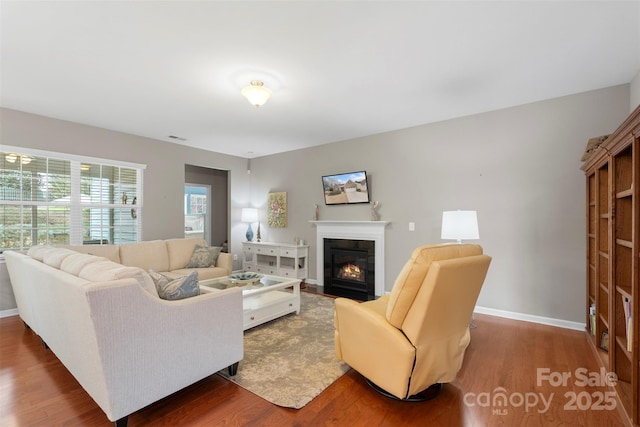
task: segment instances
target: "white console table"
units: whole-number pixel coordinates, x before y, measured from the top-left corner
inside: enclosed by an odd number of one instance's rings
[[[303,280],[308,277],[308,266],[309,246],[280,243],[266,242],[243,242],[243,254],[242,267],[244,271],[248,271]]]

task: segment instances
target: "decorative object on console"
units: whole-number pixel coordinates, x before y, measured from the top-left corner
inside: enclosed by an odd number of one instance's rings
[[[273,192],[268,194],[267,205],[267,223],[270,227],[277,228],[285,228],[287,225],[287,192]]]
[[[377,211],[378,207],[380,206],[380,202],[378,201],[372,201],[370,202],[371,208],[371,220],[374,221],[378,221],[379,219],[379,215]]]
[[[246,233],[246,237],[247,241],[252,241],[254,236],[253,231],[251,227],[251,223],[258,222],[258,212],[256,208],[242,208],[241,215],[241,222],[248,223],[248,228]]]
[[[265,87],[263,82],[259,80],[252,80],[249,86],[244,87],[241,91],[241,94],[247,98],[249,102],[257,108],[263,105],[270,98],[272,94],[271,90]]]
[[[354,172],[322,176],[323,190],[326,205],[345,204],[366,203],[370,202],[369,196],[368,181],[366,171]]]
[[[479,239],[479,235],[476,211],[464,211],[459,210],[455,211],[443,211],[442,222],[441,238],[445,240],[450,239],[456,240],[458,244],[462,243],[462,240],[475,240]]]

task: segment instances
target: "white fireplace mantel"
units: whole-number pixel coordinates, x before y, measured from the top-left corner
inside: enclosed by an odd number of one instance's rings
[[[390,221],[338,221],[328,220],[326,221],[309,221],[317,227],[316,246],[317,263],[316,266],[317,284],[324,287],[324,278],[322,273],[324,268],[324,239],[336,239],[369,240],[375,242],[375,293],[376,297],[384,295],[385,263],[385,230]]]

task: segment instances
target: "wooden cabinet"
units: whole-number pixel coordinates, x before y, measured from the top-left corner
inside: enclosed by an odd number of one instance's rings
[[[615,387],[620,404],[634,425],[640,424],[640,361],[638,344],[640,284],[639,266],[640,258],[640,106],[629,117],[585,162],[582,168],[586,172],[587,184],[587,195],[586,212],[587,218],[586,309],[587,331],[589,339],[606,371],[616,373],[618,380]]]
[[[243,242],[243,270],[303,280],[308,277],[308,262],[309,246],[267,242]]]

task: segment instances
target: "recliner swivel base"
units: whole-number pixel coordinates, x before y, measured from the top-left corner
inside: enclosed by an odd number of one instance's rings
[[[428,387],[420,392],[406,398],[399,398],[383,389],[365,377],[365,381],[366,381],[368,385],[381,394],[387,397],[397,400],[409,402],[418,402],[430,400],[438,396],[444,386],[440,383],[436,383]]]

